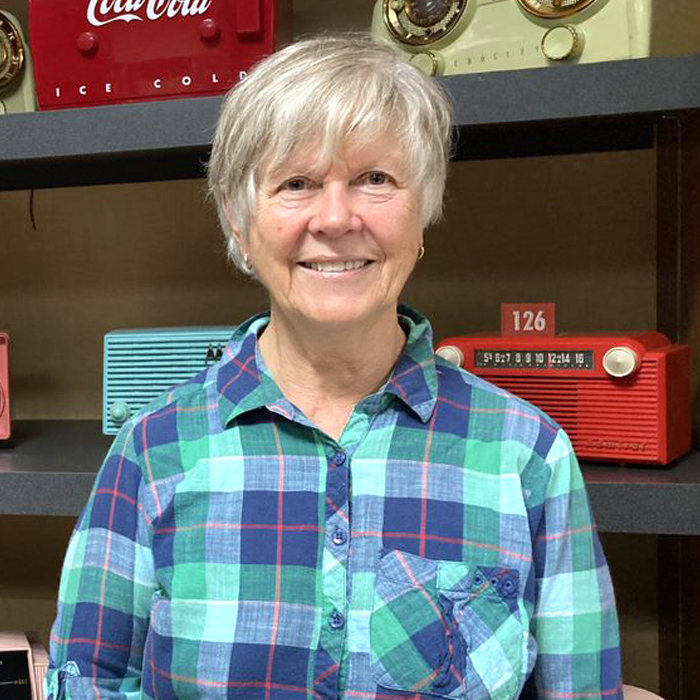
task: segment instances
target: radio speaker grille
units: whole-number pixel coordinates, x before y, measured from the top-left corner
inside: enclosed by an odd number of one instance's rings
[[[659,450],[661,411],[659,399],[659,367],[657,362],[642,362],[639,372],[633,377],[620,380],[602,377],[580,379],[573,377],[517,377],[501,375],[488,375],[488,380],[537,406],[559,423],[569,436],[579,457],[595,459],[602,449],[623,461],[633,453],[636,459],[643,459],[645,453],[656,455]]]
[[[116,420],[114,407],[128,408],[127,415],[133,415],[155,398],[175,385],[185,382],[219,359],[235,328],[219,327],[128,330],[108,333],[105,337],[104,356],[103,428],[104,434],[116,434],[124,420]]]

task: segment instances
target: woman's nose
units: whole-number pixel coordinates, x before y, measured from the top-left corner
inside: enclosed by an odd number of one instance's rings
[[[309,223],[310,232],[336,236],[343,235],[349,232],[359,231],[361,227],[361,218],[356,210],[351,191],[346,183],[338,182],[324,184],[319,194],[314,213]]]

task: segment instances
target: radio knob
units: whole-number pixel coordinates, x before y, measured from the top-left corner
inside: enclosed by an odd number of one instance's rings
[[[603,367],[607,373],[614,377],[619,378],[625,377],[634,373],[638,369],[639,359],[637,354],[632,348],[625,346],[619,346],[609,349],[605,354],[602,361]]]
[[[219,28],[215,20],[209,18],[202,21],[200,25],[200,35],[203,40],[207,41],[211,41],[215,39],[219,36]]]
[[[562,61],[578,57],[582,52],[585,42],[585,36],[581,30],[574,26],[569,24],[565,24],[550,28],[544,35],[541,42],[542,53],[550,60],[555,61]]]
[[[437,355],[462,368],[464,364],[464,356],[462,352],[458,347],[451,345],[445,345],[436,350]]]
[[[79,51],[84,54],[90,54],[96,51],[99,43],[96,34],[92,32],[83,32],[77,37],[76,45]]]
[[[441,55],[437,54],[432,51],[423,51],[412,55],[409,60],[414,65],[420,69],[421,71],[430,76],[442,75],[444,68],[444,61]]]
[[[131,410],[128,404],[123,401],[115,401],[110,408],[110,415],[113,421],[118,424],[124,423],[131,415]]]

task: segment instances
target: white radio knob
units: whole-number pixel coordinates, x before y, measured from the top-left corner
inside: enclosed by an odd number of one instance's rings
[[[585,36],[579,28],[569,24],[565,24],[550,28],[544,35],[541,42],[542,53],[550,60],[555,61],[562,61],[575,58],[579,56],[583,49],[585,41]]]
[[[122,424],[130,417],[131,413],[129,405],[123,401],[115,401],[110,408],[110,415],[113,421],[118,424]]]
[[[463,367],[464,363],[464,356],[462,352],[458,347],[451,345],[447,345],[441,347],[436,350],[436,354],[459,367]]]
[[[639,359],[637,354],[632,348],[625,346],[619,346],[609,349],[605,354],[602,361],[603,367],[607,373],[614,377],[620,378],[628,376],[634,373],[638,369]]]
[[[411,63],[420,69],[421,71],[430,76],[441,75],[444,71],[444,61],[442,56],[432,51],[423,51],[413,54],[409,59]]]

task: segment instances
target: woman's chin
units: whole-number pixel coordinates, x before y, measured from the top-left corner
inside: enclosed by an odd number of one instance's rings
[[[323,327],[330,329],[337,328],[344,328],[351,331],[355,326],[359,329],[370,323],[376,321],[377,315],[381,313],[380,309],[375,305],[369,305],[357,299],[326,299],[313,300],[294,310],[294,315],[303,325]]]

